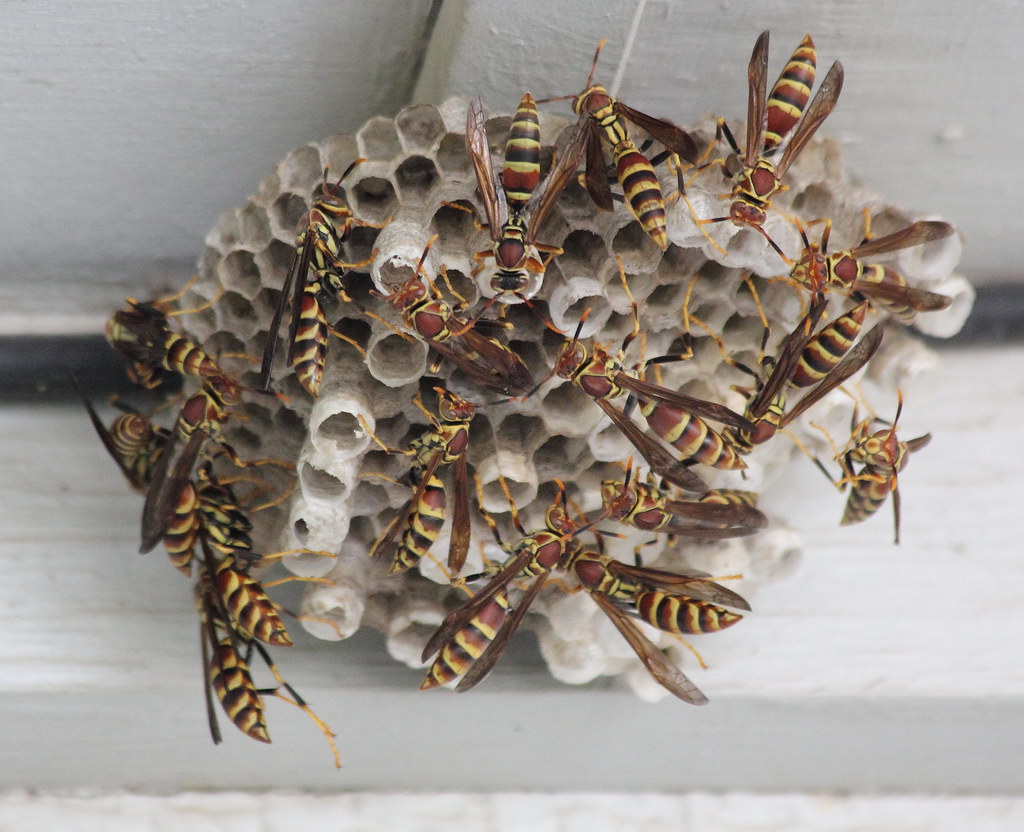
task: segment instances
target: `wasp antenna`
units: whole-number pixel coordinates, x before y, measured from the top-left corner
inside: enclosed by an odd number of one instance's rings
[[[820,251],[822,255],[826,255],[832,226],[832,221],[830,217],[825,223],[825,226],[822,233],[820,245]]]
[[[798,217],[794,217],[793,220],[799,232],[805,249],[810,247],[811,245],[807,236],[805,227]]]
[[[535,99],[534,104],[540,104],[549,103],[572,99],[576,98],[576,96],[571,94],[562,96],[543,98],[539,99]]]
[[[898,403],[896,412],[890,431],[890,435],[894,434],[903,408],[903,395],[901,389],[897,389],[897,395]]]
[[[461,336],[475,327],[482,317],[494,304],[497,300],[498,295],[494,295],[486,301],[479,311],[475,314],[461,326],[451,331],[451,335],[455,337]]]
[[[592,64],[584,89],[587,89],[591,86],[598,61],[600,53],[608,41],[608,39],[604,37],[598,44],[594,56]]]
[[[430,280],[423,272],[423,267],[430,250],[435,242],[439,239],[439,235],[435,233],[434,235],[429,238],[418,263],[415,271],[416,275],[427,277],[428,281]],[[432,286],[434,282],[430,281]]]
[[[364,157],[359,157],[352,162],[345,170],[339,178],[336,184],[340,185],[341,182],[344,181],[354,168],[368,160]],[[326,178],[326,174],[329,167],[325,169],[325,180]]]
[[[794,261],[785,254],[779,246],[765,230],[762,226],[758,225],[752,226],[759,231],[765,238],[772,248],[788,266],[792,267],[794,265]]]
[[[633,462],[634,461],[631,455],[627,463],[625,475],[624,480],[624,489],[628,486],[631,480],[634,471]]]
[[[585,321],[592,311],[592,307],[588,307],[583,312],[578,322],[576,330],[574,332],[572,339],[572,343],[578,341]]]

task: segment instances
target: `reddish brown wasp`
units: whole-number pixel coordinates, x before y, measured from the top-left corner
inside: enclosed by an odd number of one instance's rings
[[[565,510],[563,489],[560,502],[552,505],[545,514],[545,529],[531,534],[525,531],[513,506],[512,521],[522,537],[514,547],[507,549],[509,556],[500,569],[478,593],[450,613],[425,645],[423,661],[438,653],[421,686],[421,690],[437,687],[465,674],[455,690],[462,692],[478,684],[492,669],[550,574],[567,552],[579,546],[577,535],[602,519],[576,523]],[[533,579],[530,586],[512,608],[510,601],[513,581]],[[482,512],[500,545],[504,547],[492,518]]]
[[[704,539],[719,539],[753,534],[766,525],[768,519],[754,506],[736,501],[717,502],[704,499],[693,501],[673,499],[651,481],[645,482],[638,480],[633,483],[608,479],[601,482],[602,498],[608,517],[641,530]]]
[[[402,314],[403,324],[442,357],[450,361],[477,384],[489,390],[509,396],[518,396],[527,393],[533,386],[532,376],[521,359],[504,344],[477,331],[472,323],[458,317],[452,307],[443,300],[436,286],[422,272],[422,266],[430,247],[437,237],[430,240],[413,277],[389,295],[381,297]]]
[[[758,230],[785,261],[791,262],[763,229],[772,197],[783,188],[782,180],[791,165],[835,107],[843,85],[844,73],[840,61],[833,64],[810,104],[804,109],[814,77],[815,51],[810,36],[805,37],[768,96],[767,89],[769,34],[766,30],[759,36],[752,53],[748,70],[749,90],[745,148],[742,154],[724,119],[718,121],[717,139],[724,136],[734,153],[724,163],[733,180],[732,199],[728,215],[699,221],[705,223],[730,221],[739,226],[748,226]],[[771,157],[781,152],[776,163]]]
[[[819,245],[810,244],[802,227],[801,231],[805,247],[801,257],[792,270],[790,277],[810,289],[813,294],[821,294],[829,288],[836,288],[859,300],[866,299],[885,310],[902,323],[911,323],[918,311],[935,311],[948,308],[952,301],[948,296],[908,286],[904,277],[888,266],[864,263],[863,259],[946,238],[956,230],[948,223],[937,221],[919,221],[903,229],[881,237],[870,237],[869,221],[864,242],[854,248],[831,254],[826,254],[832,223],[827,219]]]
[[[388,550],[401,530],[403,534],[392,561],[388,574],[397,574],[417,564],[427,553],[439,534],[445,518],[447,500],[443,484],[436,475],[442,465],[453,465],[454,499],[448,560],[448,570],[457,575],[464,565],[470,542],[469,494],[467,457],[470,423],[477,411],[473,404],[442,388],[435,388],[439,395],[438,408],[439,418],[421,408],[433,424],[432,428],[414,440],[409,451],[396,451],[414,456],[412,470],[413,492],[408,502],[375,543],[370,552],[371,557]],[[393,450],[378,442],[388,453]]]
[[[644,114],[611,97],[603,86],[592,83],[600,52],[607,40],[602,40],[598,45],[585,88],[573,101],[573,109],[586,123],[587,137],[585,185],[596,205],[603,210],[613,210],[613,199],[602,145],[606,143],[611,152],[617,178],[623,190],[625,202],[644,230],[661,250],[665,250],[668,244],[664,198],[652,162],[644,156],[629,137],[624,121],[630,121],[663,145],[670,154],[676,154],[691,163],[696,163],[699,153],[690,135],[670,122]]]
[[[698,462],[720,468],[733,469],[747,467],[727,442],[704,421],[708,419],[738,428],[753,429],[748,420],[722,405],[706,401],[647,382],[639,373],[626,372],[623,361],[628,345],[641,333],[636,303],[632,301],[633,329],[624,339],[616,356],[595,342],[590,351],[578,340],[579,329],[557,358],[552,373],[577,385],[595,401],[637,449],[656,474],[686,490],[702,492],[707,489],[701,480],[688,470],[688,466]],[[686,462],[682,462],[646,434],[627,414],[634,401],[639,403],[639,408],[653,432],[677,449]],[[666,356],[648,360],[644,366],[676,360],[678,356]],[[630,395],[624,411],[616,407],[613,400],[625,394]],[[621,260],[618,266],[623,284],[628,292]]]
[[[817,297],[808,312],[784,341],[775,360],[761,363],[774,365],[764,381],[757,373],[738,362],[729,360],[735,366],[753,375],[756,382],[756,390],[750,398],[744,414],[755,426],[754,430],[728,428],[724,433],[725,438],[739,453],[749,453],[755,446],[766,442],[813,406],[829,393],[847,381],[867,363],[881,344],[883,333],[881,325],[875,326],[817,381],[817,385],[803,396],[797,404],[786,410],[786,391],[809,349],[816,355],[825,355],[827,351],[818,349],[819,343],[812,343],[814,328],[827,303],[825,297]],[[831,327],[821,334],[828,334]]]
[[[207,439],[213,439],[237,465],[260,464],[243,462],[220,437],[220,429],[230,415],[230,409],[241,403],[241,387],[227,376],[204,379],[202,388],[185,401],[180,410],[167,449],[156,465],[146,495],[142,519],[142,552],[149,552],[165,533],[171,522],[182,492],[191,484],[193,467]],[[184,446],[177,453],[179,443]]]
[[[532,96],[528,92],[523,97],[512,124],[507,144],[500,188],[493,172],[481,99],[477,96],[470,103],[467,115],[466,141],[484,206],[493,248],[473,255],[478,264],[486,255],[494,258],[498,272],[489,282],[497,297],[512,295],[523,299],[530,282],[529,274],[541,276],[551,258],[561,253],[561,248],[537,243],[537,235],[563,189],[577,169],[583,150],[584,133],[577,129],[546,180],[543,188],[535,193],[540,176],[540,134],[537,113]]]
[[[845,475],[841,482],[851,484],[851,490],[840,525],[848,525],[862,522],[874,515],[891,493],[893,500],[894,524],[895,530],[894,543],[899,544],[900,510],[900,497],[898,489],[898,474],[906,466],[910,454],[926,446],[931,438],[930,433],[905,441],[900,441],[895,433],[904,402],[900,393],[895,419],[890,427],[874,433],[870,432],[870,419],[858,423],[854,414],[855,425],[850,442],[851,448],[840,456]],[[864,465],[858,473],[853,470],[857,463]]]
[[[605,555],[580,549],[570,555],[559,567],[575,575],[583,588],[613,622],[655,679],[674,695],[692,704],[706,704],[708,700],[632,623],[635,616],[656,628],[674,635],[707,634],[721,631],[738,622],[743,616],[724,608],[728,606],[748,611],[751,607],[741,596],[700,574],[684,574],[626,564]]]
[[[281,295],[269,329],[261,367],[261,390],[268,391],[277,344],[277,335],[286,310],[291,304],[291,318],[288,337],[288,362],[295,369],[300,385],[315,398],[319,393],[329,337],[329,329],[321,300],[339,297],[346,302],[350,300],[342,285],[342,277],[350,270],[368,265],[373,258],[351,263],[342,261],[343,245],[356,227],[378,229],[383,226],[357,219],[347,204],[341,184],[353,169],[366,159],[356,159],[334,184],[327,181],[325,172],[319,195],[315,198],[310,209],[300,220],[296,243],[296,253],[282,287]],[[310,279],[310,269],[315,276]]]

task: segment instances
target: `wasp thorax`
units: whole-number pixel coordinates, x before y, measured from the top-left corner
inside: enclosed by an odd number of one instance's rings
[[[215,376],[206,378],[206,385],[209,392],[222,406],[229,407],[233,407],[238,406],[241,402],[241,388],[231,379],[226,376]]]

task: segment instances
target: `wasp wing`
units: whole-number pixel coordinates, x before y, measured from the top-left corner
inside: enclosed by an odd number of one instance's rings
[[[494,638],[470,666],[456,688],[456,692],[464,692],[475,686],[490,673],[524,618],[526,612],[545,583],[545,576],[537,578],[521,598],[512,613],[505,618]]]
[[[142,516],[142,541],[140,547],[140,553],[149,552],[157,545],[173,521],[177,504],[186,486],[190,481],[195,462],[208,434],[205,430],[196,429],[174,462],[173,469],[170,464],[178,436],[177,431],[155,466],[144,504]]]
[[[499,240],[505,216],[501,208],[504,204],[504,192],[498,188],[492,165],[489,145],[486,133],[482,99],[478,96],[472,99],[467,110],[466,140],[468,152],[474,168],[484,207],[492,240]]]
[[[577,170],[590,134],[590,127],[585,123],[580,123],[574,129],[569,141],[554,167],[546,178],[541,190],[535,197],[530,213],[525,239],[528,244],[532,244],[544,222],[563,190]]]
[[[289,355],[291,352],[291,345],[297,326],[295,318],[300,308],[294,304],[301,303],[301,289],[296,298],[291,297],[292,282],[297,281],[303,291],[308,272],[312,249],[312,233],[307,226],[301,249],[296,252],[289,267],[268,332],[261,365],[260,390],[269,391],[270,379],[277,348],[277,338],[286,308],[292,303],[293,315],[289,328]]]
[[[708,702],[706,697],[647,637],[643,635],[633,622],[612,600],[600,593],[595,592],[590,595],[608,617],[626,640],[656,681],[674,695],[686,702],[696,705],[702,705]]]
[[[533,377],[519,356],[505,345],[470,328],[453,338],[451,346],[435,341],[428,341],[429,345],[451,360],[475,381],[491,390],[511,396],[523,395],[534,388]],[[466,322],[457,320],[461,325]]]
[[[453,479],[454,483],[454,503],[451,514],[450,541],[448,559],[448,568],[453,575],[458,575],[464,566],[468,552],[471,536],[470,506],[468,464],[467,455],[464,451],[454,463]]]
[[[743,163],[745,168],[754,168],[760,155],[766,124],[767,100],[767,77],[769,42],[769,33],[766,29],[760,34],[753,49],[748,67],[748,98],[746,132]]]
[[[749,603],[737,593],[709,579],[704,573],[696,574],[685,574],[647,567],[639,566],[613,560],[609,566],[610,571],[651,588],[663,590],[697,600],[710,602],[749,611]]]
[[[851,292],[869,298],[874,298],[910,307],[911,314],[903,316],[893,313],[897,318],[904,322],[911,317],[913,312],[922,311],[937,311],[948,308],[952,303],[952,298],[946,295],[908,286],[885,282],[877,283],[856,279],[851,287]]]
[[[624,372],[619,372],[615,380],[618,385],[635,394],[637,399],[658,401],[680,409],[691,415],[725,424],[742,430],[754,430],[755,426],[748,419],[723,405],[697,398],[653,384]]]
[[[915,246],[947,237],[953,234],[955,230],[953,226],[948,223],[940,221],[918,221],[905,228],[889,234],[867,240],[849,251],[850,256],[855,258],[860,259]]]
[[[659,441],[649,436],[629,417],[605,399],[594,399],[610,419],[634,446],[655,473],[661,477],[684,490],[702,494],[708,490],[706,483],[672,453],[662,446]]]
[[[695,142],[687,132],[669,121],[651,116],[636,110],[624,104],[620,101],[616,101],[612,108],[616,113],[634,123],[662,144],[666,148],[684,159],[691,164],[696,164],[699,159],[699,152]]]
[[[780,346],[773,370],[753,399],[749,402],[747,410],[752,419],[759,419],[765,415],[772,402],[791,380],[799,365],[802,354],[814,335],[814,330],[828,304],[827,298],[822,295],[815,295],[808,311],[792,332],[788,334]]]
[[[589,121],[586,127],[587,136],[586,147],[586,169],[584,178],[585,186],[594,202],[599,209],[607,211],[613,210],[614,204],[602,147],[602,142],[597,128],[593,121]]]

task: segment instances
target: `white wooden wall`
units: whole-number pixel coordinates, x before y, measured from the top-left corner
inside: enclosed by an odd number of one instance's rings
[[[45,319],[50,329],[96,331],[112,297],[190,274],[206,231],[221,212],[239,205],[284,153],[306,141],[356,127],[375,114],[391,115],[412,98],[437,101],[454,94],[479,93],[496,109],[512,109],[525,88],[539,96],[571,93],[583,84],[597,40],[609,37],[600,72],[608,83],[622,65],[622,96],[643,110],[687,122],[708,111],[743,119],[746,65],[758,31],[772,29],[772,73],[776,72],[805,32],[814,34],[823,66],[839,57],[848,71],[842,101],[825,129],[844,141],[850,170],[900,204],[945,216],[966,235],[965,270],[987,280],[1019,274],[1015,226],[1021,182],[1013,151],[1024,128],[1024,112],[1012,102],[1024,83],[1018,43],[1024,32],[1024,6],[1005,0],[936,3],[932,0],[705,3],[692,0],[647,0],[628,56],[622,55],[638,0],[575,0],[552,4],[538,0],[438,0],[437,24],[431,27],[431,0],[326,0],[221,2],[96,0],[90,3],[56,0],[49,3],[3,3],[0,31],[0,179],[5,187],[0,209],[0,333],[35,331]]]
[[[337,730],[345,770],[335,774],[319,735],[300,713],[269,702],[273,747],[263,748],[228,729],[224,747],[210,747],[203,718],[194,615],[186,586],[161,563],[135,555],[138,501],[129,495],[75,405],[0,405],[6,467],[0,486],[0,600],[7,615],[0,656],[0,788],[421,790],[792,791],[1022,794],[1024,733],[1024,571],[1014,519],[1021,496],[1020,347],[946,352],[942,370],[920,385],[908,435],[931,429],[936,437],[904,475],[904,546],[892,547],[887,517],[850,530],[836,527],[839,497],[823,490],[816,473],[771,500],[807,535],[806,555],[791,580],[766,589],[749,624],[701,644],[713,669],[697,678],[714,702],[706,709],[644,704],[617,690],[561,688],[548,680],[529,644],[513,650],[489,683],[469,696],[416,693],[417,674],[392,665],[372,636],[339,645],[306,644],[280,659],[288,676]],[[596,40],[609,37],[601,75],[610,82],[622,58],[635,3],[443,0],[433,28],[430,2],[76,2],[45,4],[0,3],[0,175],[5,197],[0,204],[0,332],[93,332],[124,293],[185,279],[218,212],[237,206],[288,149],[410,102],[478,91],[496,108],[511,108],[525,88],[540,96],[573,92],[583,83]],[[624,71],[621,95],[642,109],[685,121],[708,110],[742,119],[746,61],[758,31],[771,28],[773,74],[806,30],[814,34],[823,64],[839,56],[848,70],[843,100],[824,130],[844,140],[850,170],[900,203],[944,216],[966,231],[965,272],[989,279],[1016,273],[1019,175],[1012,151],[1024,117],[1013,103],[1024,78],[1016,45],[1024,30],[1024,6],[1011,2],[707,3],[647,0]],[[1020,801],[917,805],[904,819],[976,817],[996,825],[1020,815]],[[775,828],[742,823],[774,816],[772,807],[748,797],[727,828]],[[13,797],[0,801],[15,829],[49,805]],[[820,803],[783,812],[788,828],[819,829]],[[854,818],[885,810],[852,801],[840,804]],[[463,799],[466,814],[487,808],[479,798]]]

